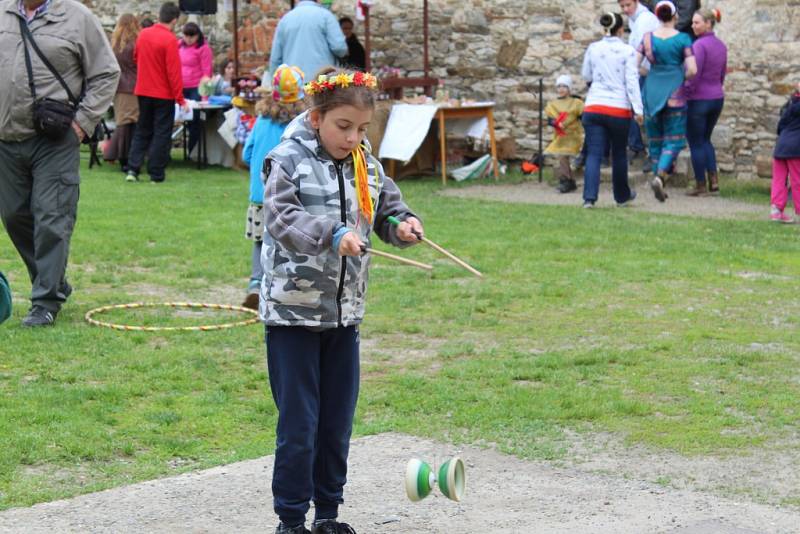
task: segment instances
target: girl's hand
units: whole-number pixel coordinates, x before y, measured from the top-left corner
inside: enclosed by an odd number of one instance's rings
[[[338,252],[342,256],[359,256],[363,253],[361,247],[365,245],[355,232],[351,231],[345,233],[340,242]]]
[[[424,235],[424,231],[421,222],[414,217],[410,217],[399,224],[397,228],[397,237],[403,241],[412,242],[420,241]]]
[[[640,115],[635,115],[635,122],[640,126],[642,126],[644,123],[644,119],[643,115],[639,114]]]

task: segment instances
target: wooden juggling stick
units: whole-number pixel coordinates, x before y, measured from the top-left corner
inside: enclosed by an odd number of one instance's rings
[[[365,253],[369,253],[374,255],[383,257],[397,261],[401,263],[419,268],[425,270],[432,271],[433,266],[427,264],[404,258],[399,256],[384,252],[369,248],[364,246],[361,250]]]
[[[457,264],[470,272],[479,278],[483,277],[482,273],[475,269],[465,262],[453,254],[429,239],[420,235],[412,230],[419,240],[436,250]],[[393,216],[389,216],[388,220],[396,226],[400,224],[400,220]]]

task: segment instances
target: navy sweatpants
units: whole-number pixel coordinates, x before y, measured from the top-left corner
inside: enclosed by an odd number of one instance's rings
[[[337,518],[339,504],[343,503],[343,490],[346,480],[349,445],[359,388],[359,334],[357,326],[343,327],[315,332],[300,326],[267,326],[266,331],[267,360],[271,390],[279,413],[272,487],[274,510],[284,524],[293,526],[304,522],[312,499],[315,504],[315,519]]]

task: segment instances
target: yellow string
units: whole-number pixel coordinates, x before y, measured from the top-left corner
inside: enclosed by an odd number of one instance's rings
[[[368,169],[364,152],[362,146],[360,145],[352,151],[355,174],[355,183],[359,206],[361,212],[370,224],[373,222],[374,206],[372,198],[369,191],[368,182]],[[376,165],[375,175],[377,187],[379,178]]]

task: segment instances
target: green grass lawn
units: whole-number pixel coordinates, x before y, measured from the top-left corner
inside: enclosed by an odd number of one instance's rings
[[[644,211],[505,204],[438,196],[438,178],[400,182],[408,201],[424,220],[427,235],[482,270],[486,279],[480,281],[423,246],[399,253],[436,266],[432,275],[379,258],[374,262],[362,339],[363,379],[355,435],[397,431],[459,443],[489,444],[524,458],[553,459],[564,455],[564,430],[612,432],[629,441],[687,454],[729,454],[786,440],[797,434],[800,411],[800,300],[796,298],[800,268],[798,229],[764,222],[711,220],[655,215]],[[138,301],[187,300],[239,304],[249,275],[250,243],[243,238],[247,193],[247,173],[212,169],[200,172],[179,163],[163,184],[128,184],[110,166],[83,172],[82,196],[68,273],[75,292],[52,329],[30,331],[20,327],[30,286],[22,264],[4,232],[0,236],[0,267],[8,274],[15,294],[15,316],[0,328],[0,510],[272,453],[276,412],[268,389],[262,328],[258,325],[214,332],[152,333],[122,332],[90,326],[82,317],[92,307]],[[183,314],[156,311],[116,312],[106,318],[140,324],[223,322],[238,318],[231,314]],[[724,188],[730,194],[768,205],[768,182]]]

